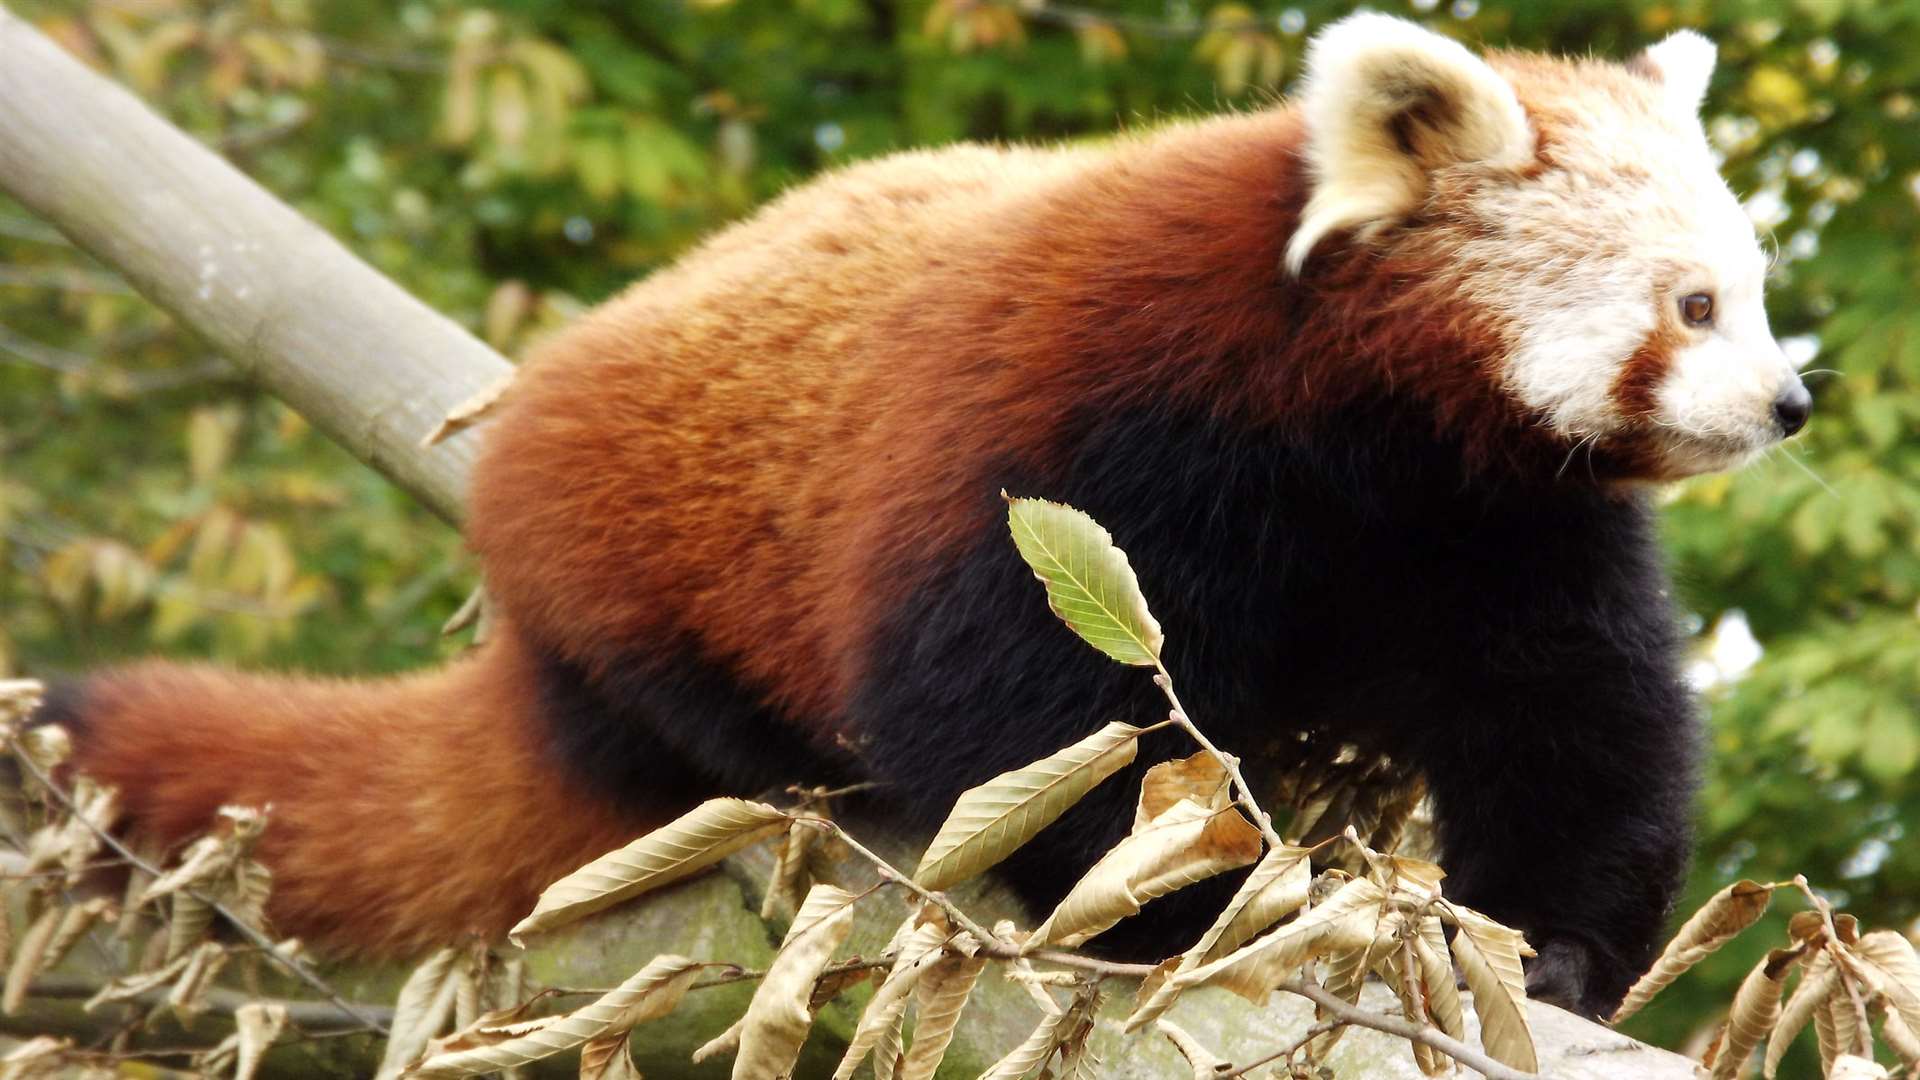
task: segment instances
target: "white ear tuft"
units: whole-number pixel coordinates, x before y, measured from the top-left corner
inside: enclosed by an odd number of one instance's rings
[[[1716,63],[1717,49],[1709,39],[1692,30],[1679,30],[1640,54],[1643,64],[1652,68],[1662,86],[1664,98],[1675,111],[1691,117],[1698,112]]]
[[[1286,266],[1297,274],[1315,245],[1332,231],[1355,226],[1384,225],[1416,208],[1426,193],[1430,171],[1449,165],[1476,163],[1519,168],[1534,160],[1535,137],[1511,85],[1485,62],[1454,41],[1408,21],[1372,12],[1344,17],[1318,34],[1309,46],[1302,102],[1314,188],[1286,252]]]

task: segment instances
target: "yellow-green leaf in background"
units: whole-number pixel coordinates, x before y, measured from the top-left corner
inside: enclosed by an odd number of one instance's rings
[[[1064,505],[1036,499],[1009,498],[1009,525],[1020,553],[1046,588],[1050,609],[1087,642],[1117,661],[1136,666],[1156,666],[1163,643],[1162,630],[1151,614],[1127,557],[1113,542],[1111,536],[1085,513]]]

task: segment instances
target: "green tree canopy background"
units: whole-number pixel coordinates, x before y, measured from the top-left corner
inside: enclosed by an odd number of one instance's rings
[[[378,2],[372,0],[31,0],[16,7],[84,60],[122,80],[415,293],[516,357],[552,327],[789,185],[848,160],[955,139],[1084,139],[1200,112],[1263,106],[1296,77],[1306,37],[1352,5],[1113,0],[1076,6],[1033,0],[654,0],[642,4]],[[1819,404],[1807,435],[1741,475],[1700,479],[1666,493],[1666,529],[1684,605],[1698,630],[1712,737],[1693,899],[1736,875],[1772,879],[1803,872],[1869,923],[1906,927],[1920,912],[1920,845],[1905,833],[1920,811],[1920,463],[1920,308],[1911,303],[1920,269],[1920,3],[1915,0],[1459,0],[1377,4],[1469,41],[1622,57],[1682,25],[1700,28],[1721,46],[1707,121],[1730,178],[1779,252],[1770,303],[1775,329],[1807,363]],[[428,664],[456,649],[437,630],[475,580],[455,533],[341,452],[42,224],[0,201],[0,674],[82,668],[151,652],[325,671],[371,673]],[[1636,1032],[1674,1047],[1710,1020],[1767,941],[1750,935],[1635,1021]]]

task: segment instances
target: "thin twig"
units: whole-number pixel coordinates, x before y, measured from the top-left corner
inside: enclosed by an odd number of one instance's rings
[[[335,1007],[369,1030],[384,1036],[389,1034],[388,1027],[361,1010],[297,958],[278,951],[272,939],[240,918],[217,900],[190,888],[182,890],[210,908],[252,944],[258,947],[272,960],[328,999]],[[81,814],[66,791],[56,784],[17,744],[17,735],[10,735],[7,741],[21,767],[45,787],[70,815],[81,821],[109,847],[134,866],[157,877],[164,872],[122,843],[108,831]]]
[[[287,1009],[289,1021],[301,1029],[313,1029],[313,1033],[359,1034],[368,1032],[364,1027],[341,1027],[333,1004],[293,999],[279,999],[256,997],[239,991],[215,987],[209,990],[204,1001],[211,1012],[229,1016],[247,1004],[281,1005]],[[103,984],[84,978],[46,974],[35,980],[32,990],[33,997],[58,1000],[90,999],[103,989]],[[122,1000],[144,1005],[160,1004],[166,1000],[169,988],[162,986]],[[389,1021],[393,1010],[385,1007],[369,1006],[363,1008],[384,1022]]]
[[[1235,788],[1237,804],[1251,816],[1269,847],[1276,849],[1285,845],[1273,825],[1270,815],[1259,805],[1241,771],[1237,758],[1222,751],[1193,723],[1178,698],[1170,675],[1156,658],[1154,683],[1162,689],[1172,708],[1171,721],[1180,727],[1208,753],[1219,762],[1228,774]]]
[[[1835,947],[1832,951],[1837,979],[1847,993],[1856,1015],[1854,1029],[1856,1047],[1852,1051],[1870,1059],[1872,1055],[1872,1034],[1867,1007],[1846,961],[1846,953],[1834,922],[1831,904],[1812,890],[1809,882],[1803,874],[1796,874],[1791,882],[1807,899],[1809,903],[1822,917],[1827,938]]]
[[[1230,1080],[1244,1076],[1256,1069],[1283,1058],[1290,1059],[1314,1039],[1346,1025],[1343,1021],[1330,1020],[1315,1023],[1284,1047],[1245,1065],[1233,1068],[1227,1072],[1219,1074],[1218,1080]]]
[[[1362,1027],[1403,1038],[1429,1047],[1484,1075],[1490,1080],[1544,1080],[1538,1074],[1526,1073],[1498,1061],[1430,1025],[1418,1024],[1400,1017],[1371,1011],[1349,1003],[1316,984],[1296,979],[1282,982],[1275,989],[1307,998],[1338,1020],[1352,1026]]]
[[[822,818],[800,817],[795,822],[832,832],[851,849],[871,863],[884,881],[899,884],[925,901],[939,907],[954,924],[973,936],[985,947],[1012,948],[974,921],[943,895],[926,889],[886,860],[857,841],[835,822]]]
[[[870,960],[855,957],[837,964],[833,964],[821,969],[819,978],[865,970],[869,971],[892,967],[892,961]],[[765,978],[766,970],[737,969],[731,972],[694,984],[688,989],[696,990],[716,987]],[[568,990],[563,993],[584,993],[585,991]]]

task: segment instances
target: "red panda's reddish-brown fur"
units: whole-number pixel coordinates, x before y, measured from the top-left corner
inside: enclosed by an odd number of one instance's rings
[[[82,700],[62,704],[78,712],[79,767],[122,792],[122,809],[143,840],[172,845],[207,831],[222,804],[267,807],[270,819],[256,852],[274,874],[269,915],[276,929],[339,953],[396,954],[475,935],[495,938],[530,909],[541,888],[594,855],[618,846],[653,824],[596,803],[566,801],[569,779],[552,765],[533,718],[533,684],[514,636],[501,632],[475,654],[434,672],[380,682],[254,676],[156,663],[131,666],[88,681]]]

